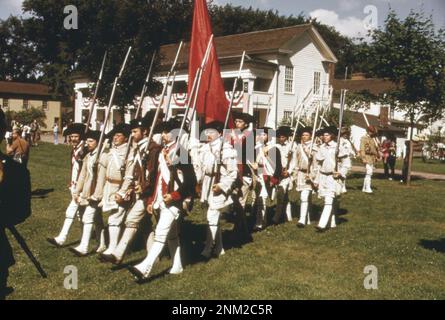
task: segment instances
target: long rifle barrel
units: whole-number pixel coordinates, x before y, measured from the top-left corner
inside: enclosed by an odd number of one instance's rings
[[[102,63],[100,72],[96,83],[95,90],[92,101],[91,100],[89,111],[88,118],[86,123],[85,134],[88,133],[91,122],[92,116],[94,109],[98,93],[98,92],[102,78],[105,64],[107,56],[107,50],[104,55]]]

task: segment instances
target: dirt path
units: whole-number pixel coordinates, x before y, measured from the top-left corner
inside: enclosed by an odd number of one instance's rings
[[[428,173],[422,172],[418,172],[412,171],[412,176],[430,180],[440,180],[445,181],[445,175],[439,174]],[[352,169],[353,172],[359,172],[363,173],[365,172],[365,168],[361,166],[353,166]],[[375,174],[376,173],[382,174],[384,173],[384,169],[374,169]],[[395,170],[396,175],[397,175],[401,176],[402,172],[401,170]]]

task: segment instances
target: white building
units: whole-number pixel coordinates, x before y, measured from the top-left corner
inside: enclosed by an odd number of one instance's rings
[[[221,67],[221,72],[228,99],[232,88],[234,79],[238,73],[241,54],[245,50],[247,55],[242,72],[243,85],[236,94],[234,101],[234,109],[241,109],[254,115],[257,120],[257,126],[267,125],[275,128],[284,118],[292,116],[293,111],[303,105],[307,114],[311,114],[318,103],[323,107],[330,107],[332,99],[332,83],[335,65],[337,59],[315,28],[310,24],[213,38]],[[187,96],[189,43],[186,43],[178,60],[177,69],[173,89],[170,81],[165,101],[164,110],[170,100],[169,112],[176,114],[183,112]],[[81,121],[88,111],[88,99],[84,96],[89,85],[87,79],[78,79],[75,84],[76,98],[75,121]],[[179,44],[172,44],[160,47],[161,63],[160,73],[154,78],[164,84],[166,80],[166,74],[174,59]],[[144,112],[155,107],[159,101],[159,97],[146,97],[143,104]],[[121,113],[114,110],[109,123],[123,121]],[[103,119],[103,107],[99,107],[92,119]],[[124,117],[127,122],[132,118],[131,106]]]

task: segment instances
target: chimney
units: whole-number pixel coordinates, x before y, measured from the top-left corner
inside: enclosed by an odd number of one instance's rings
[[[366,77],[365,73],[353,73],[351,77],[351,80],[365,80],[366,78]]]
[[[379,122],[381,127],[388,127],[389,123],[389,107],[387,106],[381,106],[380,109]]]

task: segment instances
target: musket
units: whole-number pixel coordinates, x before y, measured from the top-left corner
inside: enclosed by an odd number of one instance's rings
[[[341,127],[342,129],[344,111],[345,99],[346,90],[342,88],[342,92],[343,98],[340,105],[339,116],[339,128],[338,132],[336,149],[335,156],[335,172],[338,172],[338,159],[340,146],[341,132]]]
[[[41,276],[43,278],[47,278],[47,274],[46,273],[43,269],[41,265],[32,253],[29,248],[24,239],[16,229],[14,226],[8,226],[8,228],[13,235],[16,240],[19,244],[22,249],[31,261]]]
[[[102,63],[100,72],[96,83],[95,90],[92,101],[91,101],[90,105],[88,118],[86,123],[85,134],[87,134],[90,129],[92,114],[93,114],[96,101],[98,92],[102,78],[105,64],[107,56],[107,51],[105,51],[105,52]]]
[[[238,76],[235,78],[232,90],[232,92],[228,109],[226,115],[225,121],[223,129],[223,134],[226,129],[227,128],[230,117],[231,111],[233,106],[233,102],[238,82],[241,78],[241,74],[243,67],[246,53],[244,50],[243,52],[238,73]],[[222,152],[224,144],[224,138],[222,138],[221,145],[219,149],[219,161],[215,161],[215,163],[212,169],[211,179],[207,193],[207,195],[206,199],[208,199],[211,191],[213,189],[213,185],[215,181],[214,177],[215,173],[219,173],[222,160]]]
[[[195,76],[191,91],[190,92],[190,98],[187,103],[186,109],[184,113],[184,116],[182,120],[180,129],[178,133],[177,143],[176,143],[174,152],[172,157],[176,156],[177,151],[179,147],[181,136],[185,126],[186,121],[191,105],[193,105],[191,118],[192,120],[196,110],[196,106],[202,75],[204,71],[210,55],[211,49],[213,42],[213,33],[209,39],[205,53],[202,61],[195,74]]]
[[[296,109],[299,107],[298,102],[298,97],[297,95],[295,106],[294,106],[291,118],[291,123],[290,127],[292,128],[293,126],[295,114]]]
[[[288,170],[290,165],[291,156],[293,152],[293,146],[294,146],[297,133],[299,124],[300,124],[300,119],[303,112],[303,106],[301,106],[297,118],[296,128],[294,130],[293,136],[291,142],[290,149],[287,156],[288,159],[286,167],[286,170]]]
[[[151,128],[150,129],[148,137],[148,142],[145,149],[144,154],[145,158],[148,154],[148,150],[150,143],[151,140],[153,136],[155,127],[159,117],[160,111],[164,102],[164,99],[168,85],[171,74],[173,73],[176,67],[177,61],[183,45],[183,41],[181,41],[178,48],[175,58],[171,67],[167,74],[167,78],[165,83],[164,84],[159,103],[156,109]]]
[[[379,153],[380,155],[380,144],[377,139],[378,138],[374,137],[372,138]],[[362,114],[364,118],[365,122],[368,128],[369,126],[370,128],[370,124],[366,115],[364,111],[362,111]]]
[[[316,130],[319,112],[320,106],[320,104],[318,104],[316,110],[312,135],[311,140],[311,144],[309,154],[308,156],[309,160],[307,171],[307,175],[309,175],[309,173],[312,161],[312,154],[313,148],[315,141]]]
[[[122,65],[119,74],[115,78],[112,90],[107,108],[105,115],[104,123],[104,127],[101,133],[99,141],[97,147],[97,152],[95,160],[93,166],[93,177],[97,175],[97,169],[100,157],[103,150],[103,144],[105,136],[105,133],[113,104],[116,89],[119,81],[125,69],[129,55],[131,51],[132,47],[130,46],[128,50]],[[94,183],[92,183],[91,191],[94,191],[95,187]],[[97,180],[93,178],[93,181]],[[90,192],[91,195],[94,192]]]
[[[135,115],[135,119],[136,119],[140,116],[142,109],[143,101],[145,96],[148,89],[149,83],[151,79],[152,73],[152,69],[156,55],[156,52],[154,52],[150,63],[149,69],[142,88],[140,96],[140,100],[139,100]],[[127,146],[125,156],[125,160],[122,165],[120,171],[121,169],[121,173],[122,177],[124,177],[126,164],[131,148],[133,141],[133,139],[131,135],[130,137]]]
[[[166,110],[164,118],[164,121],[167,121],[169,117],[168,115],[169,115],[171,101],[173,94],[174,86],[177,72],[176,71],[173,73],[171,89],[168,95],[167,99]]]

